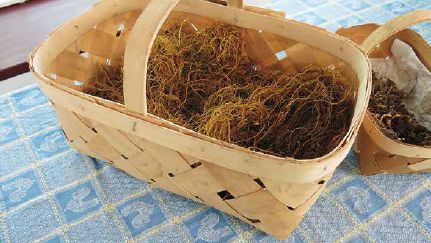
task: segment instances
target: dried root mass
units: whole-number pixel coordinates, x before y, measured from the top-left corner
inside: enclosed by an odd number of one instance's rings
[[[350,79],[335,70],[315,65],[306,66],[296,74],[287,74],[281,70],[259,69],[242,53],[241,29],[230,25],[216,24],[196,31],[186,20],[181,26],[175,25],[158,35],[153,47],[149,62],[147,84],[147,95],[148,111],[152,114],[203,134],[225,141],[256,150],[280,156],[293,157],[299,159],[308,159],[320,157],[332,151],[341,141],[348,131],[353,113],[353,89]],[[118,102],[123,102],[122,83],[122,68],[103,66],[96,80],[87,85],[85,92]]]
[[[391,80],[379,78],[376,74],[373,74],[373,87],[370,101],[369,110],[377,122],[380,128],[385,135],[391,138],[405,143],[422,146],[431,146],[431,131],[428,131],[425,127],[420,125],[415,119],[413,114],[408,111],[402,101],[405,97],[404,93],[398,90],[395,84]]]

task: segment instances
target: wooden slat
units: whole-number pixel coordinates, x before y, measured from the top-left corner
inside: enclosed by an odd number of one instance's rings
[[[319,182],[309,183],[290,183],[292,184],[284,183],[280,183],[270,179],[261,178],[262,181],[266,186],[269,192],[279,201],[283,204],[292,208],[296,208],[303,204],[315,193],[324,185],[317,183]]]
[[[74,125],[73,127],[73,123],[69,122],[69,120],[70,112],[59,106],[56,106],[56,114],[61,123],[61,125],[66,137],[69,142],[73,142],[78,140],[82,141],[79,136],[80,136],[80,133],[76,131],[76,129]]]
[[[206,167],[211,174],[226,190],[230,192],[233,196],[238,197],[255,192],[262,188],[253,180],[253,178],[247,175],[235,172],[231,170],[226,169],[222,167],[206,163]]]
[[[253,61],[260,65],[264,67],[269,67],[278,62],[278,60],[273,51],[266,41],[262,37],[260,32],[255,30],[246,30],[244,35],[245,41],[245,45],[244,47],[247,54]]]
[[[135,168],[148,178],[153,179],[164,177],[164,172],[162,169],[162,164],[160,164],[164,161],[159,161],[148,151],[143,151],[129,158],[130,163],[133,164]]]
[[[286,59],[289,63],[293,63],[298,70],[307,65],[312,64],[318,64],[318,61],[311,50],[314,48],[302,43],[298,43],[286,49],[287,58]],[[283,62],[284,60],[280,61]]]
[[[240,198],[227,201],[228,204],[232,206],[238,213],[249,219],[261,221],[253,225],[279,238],[283,238],[286,234],[286,232],[291,232],[300,221],[301,221],[302,217],[297,215],[282,204],[275,200],[269,192],[265,190],[261,190],[257,192]]]
[[[148,182],[152,181],[148,178],[138,170],[127,160],[121,157],[114,161],[114,166],[136,178]]]
[[[308,183],[281,183],[270,179],[262,178],[261,179],[270,193],[279,201],[283,204],[292,208],[302,207],[310,198],[320,190],[325,187],[325,183],[332,178],[332,173],[316,181]]]
[[[416,163],[412,162],[415,160],[411,159],[406,161],[411,164],[407,165],[407,167],[413,171],[417,171],[417,172],[421,171],[430,170],[431,168],[431,159],[416,159]],[[418,161],[420,162],[417,162]]]
[[[279,11],[271,9],[267,9],[259,7],[247,5],[245,6],[245,10],[253,12],[258,13],[265,15],[276,17],[279,17],[284,18],[285,16],[285,12],[283,11]]]
[[[194,201],[202,203],[202,201],[200,201],[191,194],[179,186],[175,181],[170,178],[164,177],[160,177],[156,179],[155,182],[150,181],[151,184],[156,187],[161,188],[170,192],[186,197]]]
[[[172,178],[175,182],[183,187],[187,191],[203,200],[203,203],[216,208],[230,214],[234,215],[237,213],[233,210],[227,205],[217,193],[226,190],[209,172],[204,164],[185,173]]]
[[[174,177],[174,180],[185,188],[190,192],[194,192],[193,195],[208,195],[215,194],[218,192],[225,190],[225,188],[221,185],[214,178],[208,171],[205,165],[202,165],[198,167],[187,172]]]
[[[327,53],[321,51],[317,49],[313,48],[312,50],[312,54],[316,59],[316,63],[322,66],[326,66],[333,65],[337,64],[339,61],[340,60],[331,55]],[[338,70],[342,70],[344,69],[340,69]],[[339,65],[338,67],[340,67]]]
[[[63,107],[57,105],[55,106],[57,115],[60,119],[62,125],[68,127],[74,131],[75,131],[75,134],[79,134],[79,138],[82,139],[87,142],[93,139],[97,134],[93,131],[87,126],[72,112]]]
[[[83,92],[84,92],[84,89],[82,85],[81,86],[76,84],[75,81],[61,76],[60,75],[56,75],[56,79],[54,80],[60,84],[65,86],[66,87],[71,88],[78,91]],[[79,81],[82,83],[85,83],[81,81]]]
[[[314,204],[319,197],[321,193],[325,190],[326,186],[322,186],[313,194],[310,197],[306,202],[295,209],[295,213],[299,215],[306,215],[306,214],[308,211]],[[333,173],[330,174],[326,176],[326,181],[330,180],[331,177],[332,179]]]
[[[58,56],[51,66],[51,70],[55,72],[56,75],[72,80],[86,81],[94,77],[95,71],[98,70],[99,66],[91,62],[91,61],[84,57],[69,51],[65,51]]]
[[[95,76],[93,75],[100,70],[102,64],[106,64],[107,59],[93,55],[92,54],[87,52],[86,54],[85,52],[86,63],[85,68],[86,66],[86,72],[91,74],[91,76]],[[69,46],[66,50],[82,57],[85,57],[80,55],[83,50],[81,50],[78,44],[78,41],[76,41],[69,45]],[[118,64],[115,60],[111,60],[111,65]]]
[[[100,136],[101,136],[120,152],[122,154],[129,158],[138,154],[142,152],[143,151],[139,148],[122,134],[117,130],[107,126],[100,124],[98,124],[98,125],[94,127]]]
[[[134,10],[136,11],[131,11],[125,16],[123,21],[122,22],[124,28],[122,32],[121,37],[125,37],[123,36],[126,35],[132,30],[134,25],[136,22],[136,21],[142,12],[142,10]]]
[[[360,163],[359,166],[362,174],[365,175],[372,175],[377,173],[381,173],[383,172],[378,166],[374,156],[374,151],[376,151],[377,147],[372,141],[364,129],[365,128],[361,128],[358,134],[357,140],[358,148],[359,151],[355,152],[357,156],[359,161],[366,161],[366,163]]]
[[[165,30],[171,26],[178,23],[182,23],[182,22],[186,21],[193,24],[198,29],[207,27],[208,26],[212,25],[217,22],[216,21],[212,19],[197,15],[193,14],[186,13],[180,12],[172,12],[169,16],[169,17],[165,22],[162,27],[161,31]]]
[[[196,165],[196,164],[201,162],[201,160],[197,158],[195,158],[191,156],[184,154],[180,154],[189,165]]]
[[[187,162],[178,152],[166,148],[147,141],[148,140],[142,139],[132,138],[135,136],[125,135],[132,141],[143,150],[147,151],[160,163],[161,167],[162,174],[168,177],[170,173],[175,175],[180,174],[191,169],[190,165]]]
[[[132,12],[136,12],[134,11],[126,11],[128,12],[120,13],[112,17],[107,19],[101,23],[96,26],[96,29],[100,31],[102,31],[108,34],[108,35],[115,36],[117,32],[119,27],[129,16]]]
[[[378,165],[380,169],[384,170],[392,167],[396,167],[403,166],[407,164],[407,162],[404,157],[386,153],[387,152],[382,151],[380,152],[374,153],[374,158]]]
[[[125,44],[123,40],[114,36],[108,34],[104,32],[97,29],[91,29],[83,35],[78,41],[79,50],[88,52],[94,55],[108,59],[111,59],[118,62],[121,58],[121,54],[124,52]]]
[[[115,162],[115,160],[117,160],[121,158],[121,153],[119,152],[111,145],[101,136],[100,135],[96,135],[95,137],[88,141],[88,145],[91,150],[98,151],[99,154],[103,157],[105,161],[110,161]]]
[[[292,46],[298,43],[298,42],[293,40],[281,37],[275,34],[270,33],[266,32],[262,32],[261,35],[266,42],[270,47],[274,53],[279,53],[277,52],[283,51]]]
[[[71,146],[75,149],[80,153],[84,154],[93,158],[99,159],[99,160],[107,162],[105,158],[101,155],[100,155],[98,151],[91,150],[89,146],[87,146],[85,142],[82,140],[76,140],[71,143]]]

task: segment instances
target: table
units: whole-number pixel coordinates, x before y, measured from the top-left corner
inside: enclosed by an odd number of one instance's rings
[[[67,146],[52,107],[35,84],[0,97],[0,242],[32,242],[36,240],[43,242],[226,242],[277,242],[273,238],[230,216],[189,200],[152,187],[127,175],[103,162],[81,155]],[[285,242],[431,242],[431,174],[360,176],[355,157],[351,153],[337,169],[327,188],[299,226]],[[431,0],[337,0],[333,1],[319,0],[277,0],[273,1],[254,1],[264,5],[286,11],[289,17],[314,24],[334,30],[339,27],[368,22],[382,22],[397,15],[418,8],[431,8]],[[426,39],[431,40],[431,29],[428,24],[415,27]]]

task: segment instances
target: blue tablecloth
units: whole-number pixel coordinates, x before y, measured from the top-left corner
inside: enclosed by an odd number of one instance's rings
[[[53,110],[37,86],[33,85],[12,93],[0,96],[0,242],[9,242],[119,242],[129,241],[148,242],[276,242],[273,238],[223,213],[161,190],[153,188],[100,161],[84,156],[69,148],[66,143]],[[303,221],[286,242],[431,242],[431,174],[401,175],[384,175],[365,178],[359,175],[355,158],[351,154],[339,167],[326,190],[308,213]],[[320,0],[288,0],[256,1],[252,3],[286,11],[288,17],[334,30],[339,27],[369,22],[383,22],[397,15],[419,8],[431,8],[431,0],[338,0],[334,1]],[[431,39],[430,23],[414,27],[427,39]]]

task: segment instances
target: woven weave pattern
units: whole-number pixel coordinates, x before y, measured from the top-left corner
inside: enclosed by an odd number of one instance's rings
[[[145,140],[84,118],[64,108],[56,106],[56,112],[62,123],[62,128],[67,139],[72,147],[83,153],[108,162],[112,165],[152,185],[189,198],[195,201],[203,203],[246,221],[263,230],[272,234],[281,236],[294,229],[293,225],[297,225],[301,220],[303,215],[315,201],[320,191],[324,188],[324,184],[330,175],[314,183],[292,184],[281,183],[267,179],[256,178],[215,165],[171,150],[157,145]],[[275,224],[281,227],[270,227]]]
[[[59,126],[52,107],[46,104],[47,100],[35,86],[0,97],[0,181],[1,189],[0,242],[31,242],[35,240],[55,242],[123,242],[129,240],[140,242],[276,242],[273,238],[223,213],[162,190],[158,190],[115,169],[101,161],[78,154],[69,148]],[[340,165],[319,199],[286,242],[431,242],[431,222],[428,216],[430,211],[431,186],[429,174],[407,175],[385,175],[366,178],[359,176],[355,159],[351,156]],[[335,30],[343,24],[348,25],[376,21],[381,23],[389,18],[414,8],[430,8],[431,2],[426,0],[390,1],[359,0],[345,1],[265,1],[269,7],[277,7],[288,12],[288,16]],[[74,207],[70,201],[84,194],[82,207]],[[420,33],[431,41],[429,28],[418,26]],[[335,19],[331,11],[337,12]],[[15,185],[22,185],[18,191]]]
[[[407,157],[390,153],[381,148],[371,140],[369,136],[365,131],[361,131],[359,136],[360,142],[358,148],[369,152],[358,154],[363,162],[374,161],[371,163],[367,163],[362,165],[362,172],[366,175],[370,175],[384,173],[404,173],[427,172],[431,171],[430,165],[431,167],[430,159],[418,158]]]

